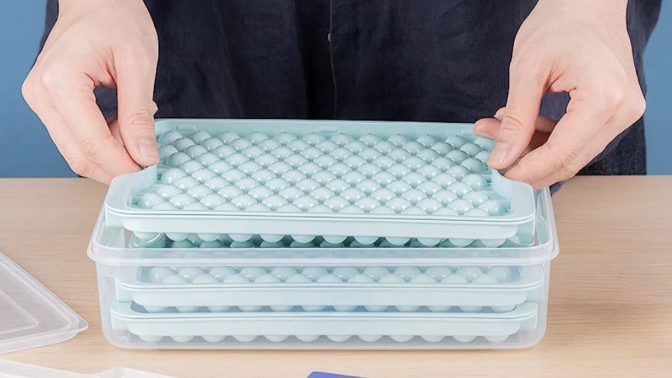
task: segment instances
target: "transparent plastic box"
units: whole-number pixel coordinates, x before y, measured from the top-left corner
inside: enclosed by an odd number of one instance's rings
[[[94,231],[88,253],[97,265],[103,331],[109,341],[119,347],[131,349],[515,349],[529,347],[540,341],[545,333],[551,262],[559,250],[550,193],[546,190],[535,193],[536,208],[533,239],[529,246],[506,244],[494,249],[472,243],[470,247],[308,248],[281,247],[277,248],[168,248],[161,242],[138,243],[132,232],[120,227],[108,227],[102,213]]]

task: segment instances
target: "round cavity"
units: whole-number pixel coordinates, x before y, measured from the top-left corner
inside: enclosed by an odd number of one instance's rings
[[[466,168],[460,165],[456,165],[451,167],[447,170],[447,173],[459,180],[462,180],[466,175],[470,173],[470,171]]]
[[[292,306],[270,306],[271,310],[275,312],[290,312],[292,311],[294,307]]]
[[[249,283],[249,279],[244,276],[240,274],[231,274],[233,275],[226,276],[223,280],[224,283],[233,284],[242,284]],[[211,273],[212,275],[212,270]]]
[[[358,335],[358,336],[362,341],[370,343],[376,342],[382,338],[382,336],[380,335]]]
[[[306,306],[301,306],[304,312],[319,312],[324,310],[325,308],[325,306],[315,305],[304,305]]]
[[[176,242],[185,240],[190,235],[186,233],[166,233],[166,236],[170,239]]]
[[[369,305],[363,307],[369,312],[384,312],[388,310],[388,306],[383,306]]]
[[[449,284],[464,284],[468,283],[468,281],[464,276],[455,274],[453,274],[443,278],[440,283]]]
[[[437,335],[422,335],[421,338],[426,341],[432,343],[437,343],[441,341],[445,338],[445,336]]]
[[[258,337],[255,335],[236,335],[232,337],[239,342],[248,343],[253,341]]]
[[[224,340],[225,338],[225,336],[221,335],[205,335],[207,336],[202,336],[203,339],[208,342],[213,343],[218,343]]]
[[[437,238],[417,238],[418,242],[424,246],[429,247],[433,247],[439,244],[442,240],[443,239]]]
[[[244,276],[246,278],[251,281],[255,281],[257,278],[267,274],[267,272],[263,267],[253,266],[247,266],[249,267],[245,267],[240,270],[240,274]]]
[[[507,340],[508,339],[508,335],[503,335],[499,336],[486,336],[485,339],[492,343],[501,343]]]
[[[177,208],[175,206],[168,202],[163,202],[157,204],[152,207],[153,210],[176,210]]]
[[[150,269],[148,276],[150,283],[158,283],[162,282],[165,278],[174,274],[173,270],[167,267],[162,266],[158,266]]]
[[[183,284],[187,283],[187,280],[181,276],[176,274],[173,274],[162,279],[161,283],[164,284],[172,285],[177,284]]]
[[[194,338],[194,336],[173,336],[171,337],[175,342],[180,343],[187,343],[193,340]]]
[[[303,244],[309,243],[313,241],[314,240],[316,236],[314,235],[291,235],[292,239],[297,242]]]
[[[199,284],[211,284],[219,282],[216,278],[208,274],[203,274],[199,276],[198,276],[191,281],[192,283]]]
[[[139,336],[140,339],[144,342],[149,343],[153,343],[151,344],[157,343],[163,339],[163,336],[151,336],[145,335],[143,336]]]
[[[460,306],[459,308],[462,312],[467,313],[477,313],[482,311],[482,307],[480,306]]]
[[[421,274],[421,272],[419,268],[414,266],[403,266],[399,267],[394,270],[394,274],[402,278],[406,281],[410,281],[412,278]]]
[[[432,182],[436,183],[437,184],[442,188],[444,189],[448,188],[451,184],[455,183],[457,180],[454,176],[448,173],[440,173],[432,178]]]
[[[474,242],[474,240],[472,239],[451,238],[450,238],[449,240],[452,245],[459,248],[463,248],[468,246]]]
[[[393,284],[404,283],[407,281],[402,276],[395,274],[389,274],[382,277],[379,281],[379,283],[386,283]]]
[[[451,307],[452,306],[428,306],[428,309],[432,312],[434,312],[441,313],[450,311]]]
[[[436,283],[436,279],[429,275],[425,274],[421,274],[414,276],[410,281],[410,283],[417,284],[434,284]]]
[[[212,267],[214,268],[210,269],[209,274],[214,277],[220,281],[222,281],[226,278],[233,275],[236,275],[236,271],[234,268],[230,267]]]
[[[195,306],[178,306],[177,308],[176,306],[177,311],[181,313],[192,313],[199,312],[200,308],[201,307]]]
[[[310,280],[315,281],[329,273],[326,268],[322,267],[316,267],[312,266],[310,267],[306,267],[301,271],[302,275],[303,275],[310,279]]]
[[[420,306],[396,306],[397,310],[401,312],[415,312],[419,310]]]
[[[295,336],[299,341],[306,342],[313,342],[317,340],[320,336],[318,335],[297,335]]]
[[[170,144],[174,142],[176,140],[182,138],[182,136],[178,131],[174,130],[171,130],[164,133],[160,136],[158,140],[160,144]]]
[[[474,279],[472,283],[483,284],[494,284],[498,283],[498,282],[497,278],[489,274],[482,274]]]
[[[327,335],[327,338],[332,341],[334,342],[338,342],[338,343],[347,341],[348,340],[351,338],[351,335]]]
[[[491,248],[496,248],[500,247],[505,243],[507,239],[483,239],[485,240],[481,240],[481,241],[486,247]]]
[[[361,244],[365,246],[371,245],[375,243],[379,238],[374,236],[355,236],[355,240]]]
[[[297,273],[286,278],[285,281],[287,283],[307,283],[311,282],[311,278],[310,278],[303,274]]]
[[[452,274],[452,270],[448,267],[436,266],[426,268],[424,274],[425,274],[435,279],[436,280],[441,280],[446,277]]]
[[[468,343],[473,341],[476,337],[477,336],[461,335],[459,336],[453,336],[454,339],[459,342],[464,343]]]
[[[204,270],[198,267],[185,267],[181,269],[180,269],[178,274],[183,278],[189,282],[193,281],[196,277],[206,274]]]
[[[461,198],[473,190],[471,186],[470,187],[467,183],[461,182],[454,182],[448,186],[447,190],[451,191],[457,195],[457,197]]]
[[[161,182],[165,184],[172,184],[181,178],[187,176],[187,173],[181,168],[171,168],[167,170],[161,175]],[[196,162],[195,162],[193,163],[200,164]]]
[[[347,281],[352,277],[358,274],[359,274],[359,270],[357,268],[353,267],[337,267],[333,269],[332,274],[344,281]]]
[[[227,312],[232,308],[229,306],[209,306],[207,307],[210,312],[218,313],[221,312]]]
[[[357,307],[358,306],[347,305],[344,305],[340,306],[333,306],[334,310],[338,312],[354,312]]]
[[[343,243],[347,238],[348,237],[344,236],[324,235],[323,237],[325,241],[331,244],[336,245]]]
[[[254,279],[254,283],[265,284],[273,283],[277,283],[281,282],[279,278],[272,274],[264,274]],[[242,270],[241,273],[242,275]]]
[[[490,268],[487,273],[487,274],[496,278],[499,282],[504,283],[508,283],[514,281],[514,274],[511,268],[506,266],[496,266]]]
[[[298,273],[296,269],[297,268],[286,266],[278,266],[280,267],[276,267],[271,270],[271,274],[276,277],[281,281],[285,281],[290,277],[297,274]]]
[[[390,337],[393,341],[401,343],[404,343],[410,341],[415,336],[411,335],[390,335]]]
[[[371,266],[364,269],[363,274],[369,277],[373,280],[375,281],[379,281],[383,276],[390,274],[390,270],[385,267],[379,266]]]
[[[203,164],[199,162],[194,160],[191,160],[184,163],[179,166],[179,169],[183,171],[187,174],[190,175],[194,173],[199,170],[204,168]],[[171,170],[167,171],[165,172],[167,173]]]
[[[386,240],[391,244],[395,246],[402,246],[406,244],[410,239],[411,238],[397,237],[386,237]]]
[[[483,150],[482,147],[476,144],[472,143],[467,143],[460,147],[460,150],[464,152],[471,157],[475,156]]]
[[[277,343],[285,341],[288,337],[287,335],[265,335],[265,338],[270,341],[273,342]]]
[[[455,273],[457,275],[465,277],[469,282],[473,282],[475,279],[483,274],[482,270],[478,267],[470,266],[465,266],[467,267],[462,267],[458,269]]]
[[[473,206],[470,202],[462,199],[456,199],[449,203],[448,207],[456,211],[459,215],[463,215],[474,207]]]
[[[318,283],[342,283],[343,279],[334,274],[327,274],[320,277],[315,281]]]

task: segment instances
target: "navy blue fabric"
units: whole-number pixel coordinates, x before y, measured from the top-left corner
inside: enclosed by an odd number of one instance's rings
[[[491,115],[507,101],[508,70],[514,38],[520,25],[536,4],[535,0],[502,1],[480,0],[278,0],[221,0],[177,1],[145,0],[159,33],[160,53],[154,98],[159,106],[158,117],[288,118],[403,120],[451,122],[472,122]],[[582,172],[593,174],[644,174],[646,170],[643,121],[639,121],[614,141],[610,147]],[[628,25],[641,84],[645,89],[642,59],[644,48],[657,19],[662,0],[629,0]],[[564,113],[568,95],[546,96],[541,113],[556,119]],[[116,94],[114,90],[99,88],[97,92],[99,103],[107,117],[116,114]],[[57,1],[48,0],[46,37],[57,16]]]

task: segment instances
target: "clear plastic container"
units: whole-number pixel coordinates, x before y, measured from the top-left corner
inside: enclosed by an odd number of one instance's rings
[[[92,375],[76,373],[48,368],[40,366],[15,362],[6,360],[0,360],[0,378],[171,378],[167,376],[141,371],[124,368],[120,368],[109,370]]]
[[[290,248],[164,248],[165,244],[132,245],[135,240],[131,232],[118,227],[106,227],[103,214],[97,224],[88,251],[97,266],[104,335],[115,346],[132,349],[504,349],[524,348],[536,344],[545,333],[551,261],[559,253],[550,193],[546,190],[536,193],[535,231],[532,246],[507,245],[492,249],[474,244],[468,248]]]
[[[87,322],[72,310],[68,306],[2,253],[0,253],[0,355],[6,353],[54,344],[66,341],[74,337],[88,327]]]

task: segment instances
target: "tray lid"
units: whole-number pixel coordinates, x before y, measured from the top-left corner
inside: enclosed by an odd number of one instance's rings
[[[88,323],[52,293],[6,256],[0,252],[0,354],[54,344],[68,340],[88,328]]]

